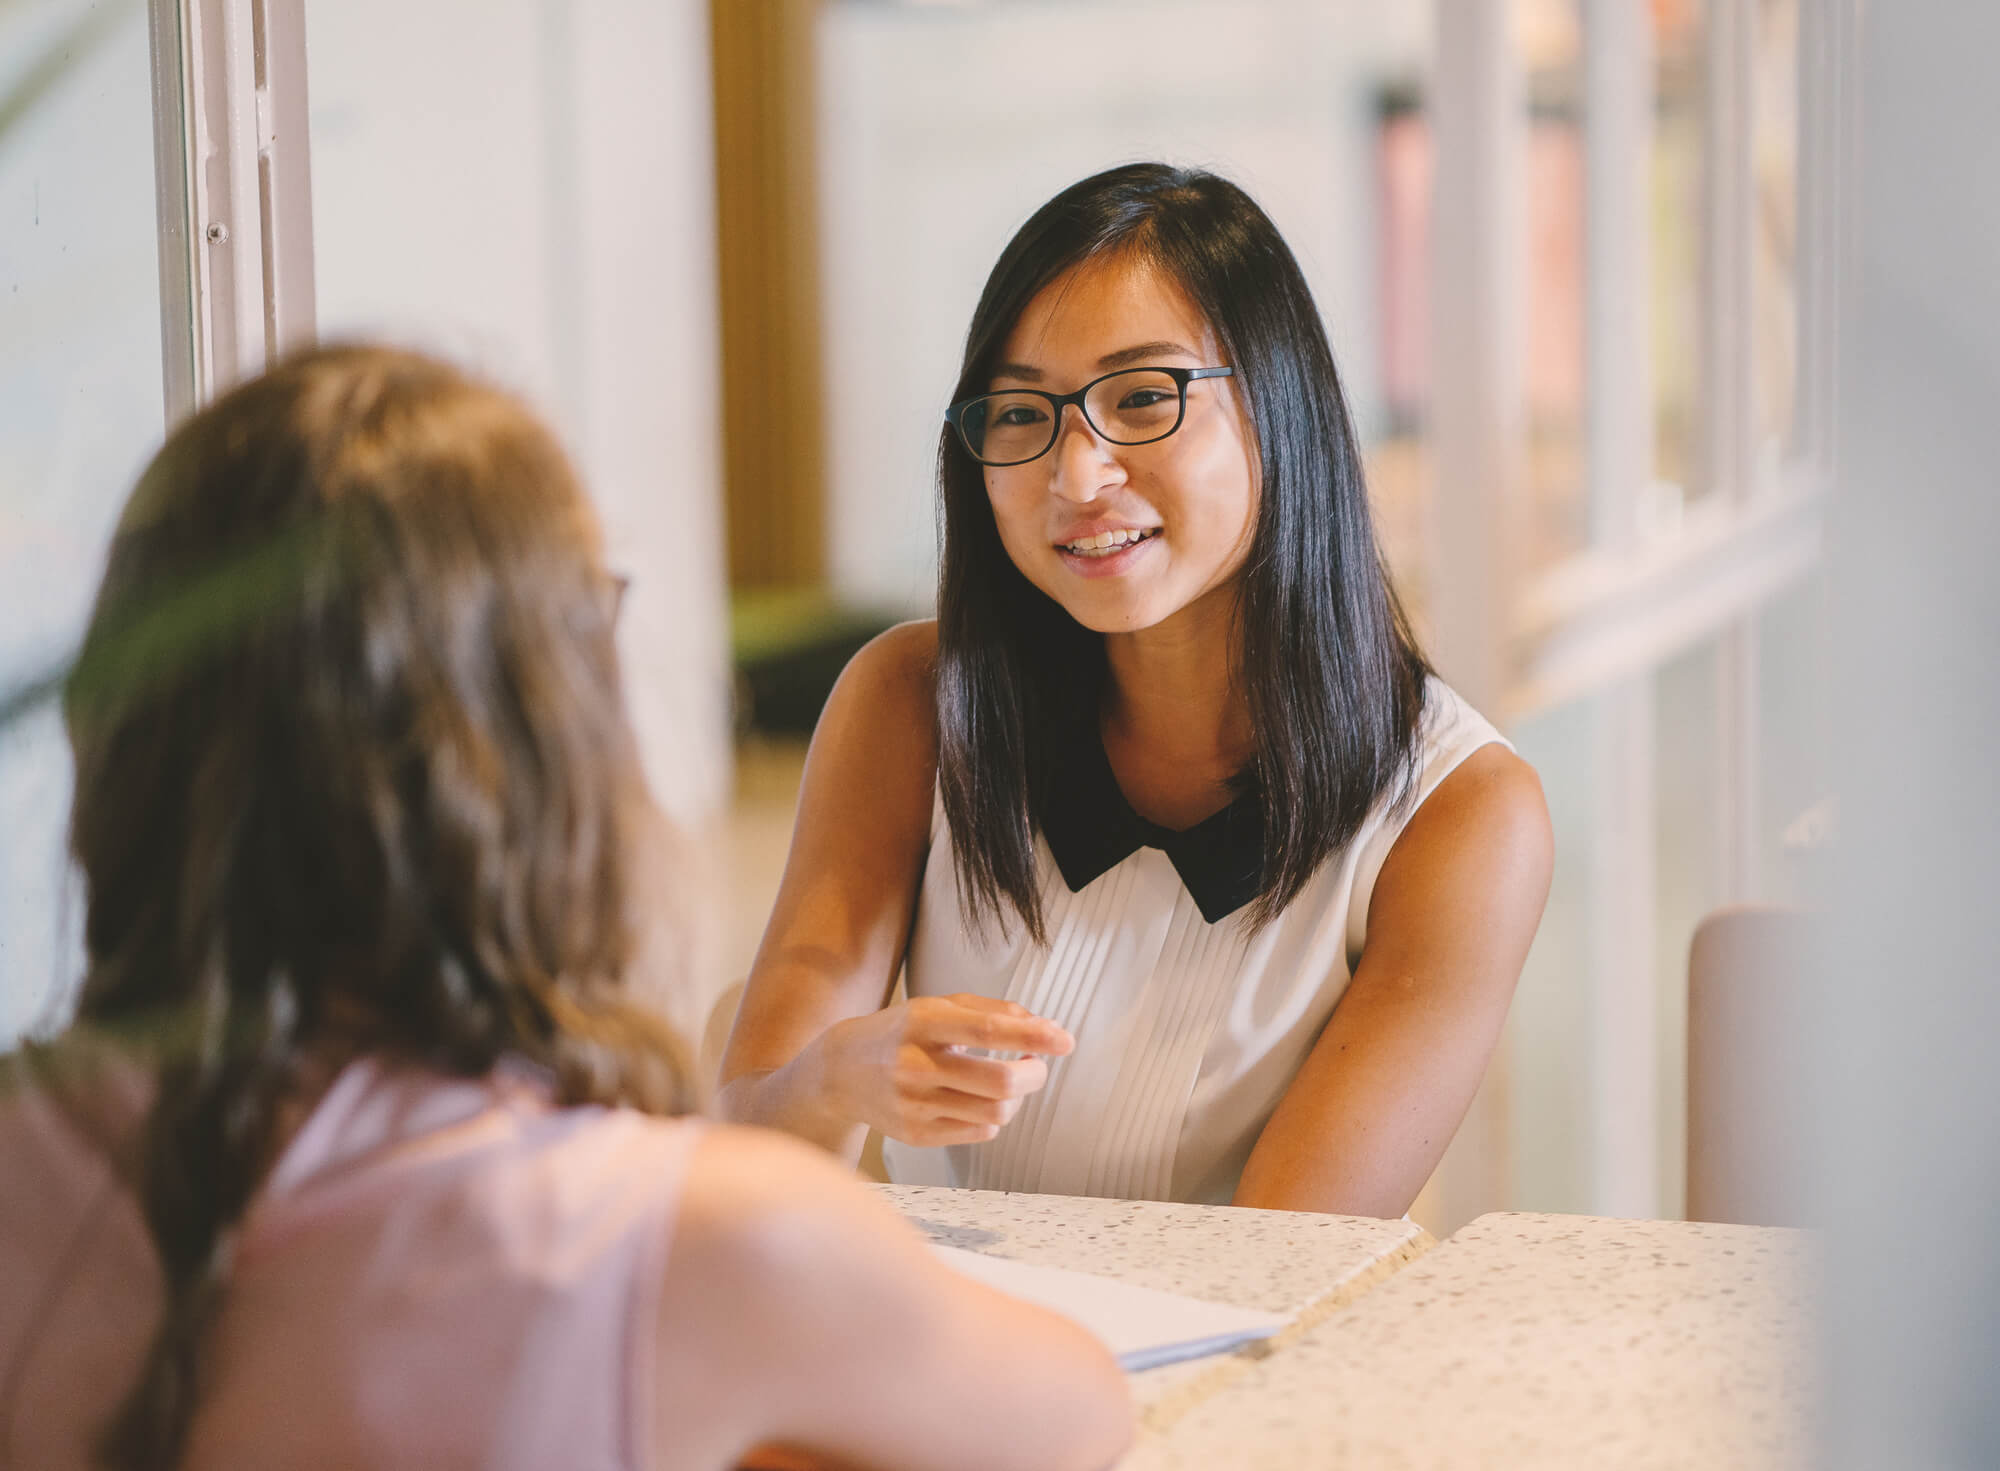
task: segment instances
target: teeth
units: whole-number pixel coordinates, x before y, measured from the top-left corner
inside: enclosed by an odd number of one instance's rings
[[[1062,548],[1076,555],[1104,555],[1111,551],[1146,539],[1155,533],[1156,529],[1143,531],[1124,529],[1105,532],[1079,539]]]

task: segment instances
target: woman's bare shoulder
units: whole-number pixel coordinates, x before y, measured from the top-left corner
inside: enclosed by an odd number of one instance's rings
[[[934,704],[937,625],[933,618],[900,623],[879,634],[857,651],[840,677],[843,685],[851,682],[862,685],[871,696],[918,701],[928,710]]]
[[[929,768],[935,763],[936,737],[935,667],[936,625],[932,619],[898,624],[875,637],[854,654],[833,688],[815,735],[815,747],[856,745],[924,771],[923,783],[928,790]]]

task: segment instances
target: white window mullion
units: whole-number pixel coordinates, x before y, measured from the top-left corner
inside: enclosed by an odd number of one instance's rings
[[[316,275],[310,163],[304,0],[257,0],[258,157],[264,247],[265,351],[272,355],[312,342],[316,332]]]
[[[1647,1217],[1657,1213],[1660,1066],[1654,958],[1656,919],[1653,673],[1649,666],[1616,678],[1591,698],[1589,715],[1592,797],[1590,886],[1586,926],[1590,1024],[1589,1099],[1592,1208],[1608,1215]],[[1593,550],[1622,560],[1634,554],[1639,538],[1639,500],[1654,468],[1649,319],[1649,198],[1654,84],[1649,16],[1642,0],[1585,0],[1584,21],[1587,438]]]
[[[1430,101],[1434,142],[1431,385],[1428,418],[1435,465],[1427,533],[1433,577],[1427,601],[1433,649],[1447,678],[1481,710],[1497,710],[1506,686],[1506,623],[1524,456],[1527,249],[1525,88],[1511,24],[1512,6],[1484,0],[1437,0],[1437,59]]]
[[[313,271],[303,0],[151,0],[157,188],[162,254],[162,328],[167,414],[170,423],[314,334]]]
[[[1506,694],[1512,546],[1524,457],[1525,312],[1527,291],[1526,130],[1525,87],[1511,23],[1513,7],[1488,0],[1436,0],[1436,62],[1429,95],[1434,147],[1430,435],[1434,454],[1427,534],[1431,575],[1428,605],[1432,651],[1444,676],[1476,707],[1497,715]],[[1430,1220],[1447,1230],[1507,1203],[1511,1177],[1508,1051],[1504,1043],[1426,1194]]]
[[[1585,332],[1588,393],[1586,446],[1592,548],[1627,553],[1638,542],[1640,497],[1653,475],[1654,451],[1650,316],[1651,288],[1650,182],[1654,85],[1651,25],[1644,0],[1586,0],[1583,7],[1585,166]]]
[[[1658,982],[1654,972],[1657,925],[1655,782],[1655,701],[1651,675],[1629,677],[1592,698],[1589,708],[1592,847],[1586,925],[1589,1002],[1588,1117],[1590,1209],[1599,1215],[1652,1218],[1660,1211],[1662,1079]]]
[[[1799,12],[1799,221],[1797,250],[1799,335],[1792,457],[1822,477],[1831,474],[1836,413],[1836,366],[1842,273],[1850,235],[1850,181],[1855,177],[1852,85],[1849,68],[1857,0],[1805,0]]]
[[[1700,357],[1701,491],[1733,502],[1752,496],[1755,399],[1753,372],[1753,234],[1755,206],[1752,141],[1755,0],[1710,0],[1705,9],[1704,124],[1702,142],[1702,220],[1700,302]]]
[[[1756,623],[1748,617],[1731,625],[1718,640],[1716,677],[1718,682],[1717,728],[1720,817],[1718,840],[1718,891],[1710,897],[1721,905],[1756,901],[1761,890],[1759,742],[1759,638]]]
[[[192,199],[194,150],[191,109],[187,102],[186,52],[180,0],[149,0],[149,36],[154,120],[153,130],[160,283],[161,333],[165,419],[171,426],[197,402],[197,357],[194,340],[195,308],[195,217]]]
[[[1755,0],[1712,0],[1706,14],[1706,124],[1703,141],[1703,229],[1701,421],[1704,427],[1702,468],[1705,494],[1741,506],[1758,492],[1754,471],[1755,425],[1753,260],[1754,192],[1753,158]],[[1757,638],[1754,617],[1747,615],[1722,632],[1717,654],[1719,811],[1716,902],[1741,902],[1755,897],[1759,887],[1757,744]]]

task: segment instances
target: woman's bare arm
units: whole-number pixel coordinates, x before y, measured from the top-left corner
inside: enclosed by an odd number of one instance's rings
[[[780,1128],[853,1160],[868,1126],[919,1146],[990,1139],[1047,1076],[1039,1055],[1008,1062],[964,1056],[958,1048],[973,1047],[1045,1055],[1069,1051],[1068,1035],[1011,1004],[974,996],[925,998],[884,1007],[903,958],[928,845],[936,769],[933,623],[911,623],[890,630],[858,652],[829,697],[808,757],[790,856],[721,1067],[718,1112],[731,1120]]]
[[[1233,1198],[1236,1205],[1395,1217],[1405,1212],[1432,1172],[1473,1098],[1493,1050],[1548,892],[1554,846],[1539,781],[1531,767],[1500,745],[1488,745],[1467,758],[1418,808],[1383,864],[1371,901],[1364,954],[1331,1019],[1258,1140]]]
[[[1079,1471],[1110,1466],[1131,1439],[1132,1411],[1123,1375],[1102,1343],[1065,1318],[983,1287],[941,1265],[910,1226],[818,1152],[764,1130],[713,1129],[695,1150],[662,1282],[656,1438],[671,1465],[714,1466],[745,1455],[754,1446],[784,1447],[794,1464],[1005,1471]]]

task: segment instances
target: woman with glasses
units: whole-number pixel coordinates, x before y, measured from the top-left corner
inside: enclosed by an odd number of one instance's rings
[[[516,402],[429,359],[347,347],[294,358],[196,415],[172,435],[128,503],[64,706],[77,764],[71,843],[85,882],[87,964],[75,1030],[0,1060],[0,1462],[25,1468],[417,1467],[721,1468],[738,1464],[1095,1468],[1113,1461],[1130,1435],[1130,1402],[1112,1356],[1077,1326],[948,1272],[911,1228],[816,1151],[767,1132],[700,1125],[675,1037],[628,997],[626,980],[645,970],[638,915],[673,897],[672,875],[642,870],[653,811],[624,709],[613,631],[616,591],[591,509],[548,433]]]
[[[851,1158],[874,1127],[893,1179],[996,1189],[1170,1199],[1395,1216],[1406,1210],[1443,1152],[1481,1079],[1547,894],[1552,844],[1538,780],[1491,727],[1428,670],[1384,576],[1350,418],[1317,310],[1290,251],[1254,201],[1218,176],[1144,163],[1086,178],[1039,209],[1003,251],[975,312],[939,455],[945,534],[936,621],[892,629],[857,656],[833,694],[812,745],[787,872],[724,1060],[721,1105],[735,1117],[778,1125]]]

